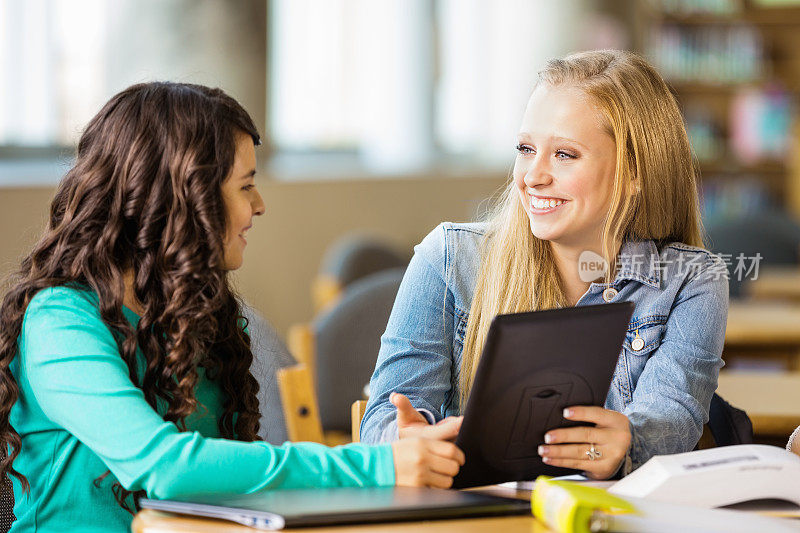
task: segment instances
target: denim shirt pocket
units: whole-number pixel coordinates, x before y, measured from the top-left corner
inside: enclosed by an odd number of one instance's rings
[[[648,360],[661,344],[666,325],[667,316],[659,315],[651,315],[644,317],[639,317],[631,320],[623,344],[622,350],[614,376],[614,384],[619,390],[626,406],[632,401],[635,388],[639,378]]]

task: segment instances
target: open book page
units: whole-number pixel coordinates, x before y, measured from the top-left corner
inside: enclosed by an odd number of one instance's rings
[[[718,507],[752,500],[775,499],[787,500],[800,505],[800,457],[779,447],[760,445],[736,445],[665,456],[656,456],[638,469],[609,488],[609,492],[625,497],[645,498],[650,500],[706,507]]]

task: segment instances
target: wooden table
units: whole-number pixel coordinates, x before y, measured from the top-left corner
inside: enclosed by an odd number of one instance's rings
[[[551,531],[531,516],[494,517],[453,520],[435,520],[420,522],[398,522],[382,524],[371,524],[316,528],[304,528],[295,530],[304,533],[340,533],[344,531],[384,533],[414,533],[422,531],[426,533],[455,532],[476,533],[480,532],[491,533],[500,531],[504,533],[547,533]],[[254,529],[229,522],[209,519],[186,518],[150,510],[143,510],[135,516],[132,527],[133,533],[254,533]]]
[[[734,345],[741,346],[766,345],[795,345],[800,348],[800,305],[791,303],[779,302],[744,301],[731,301],[729,308],[727,327],[725,342],[726,346]]]
[[[796,266],[788,266],[784,267],[772,267],[766,268],[760,271],[757,279],[748,281],[744,287],[748,295],[755,299],[764,299],[787,300],[796,302],[800,302],[800,269]]]
[[[745,410],[753,423],[755,435],[770,435],[787,439],[791,433],[800,423],[800,372],[780,373],[740,372],[723,370],[720,374],[717,392],[726,400],[736,407]]]
[[[746,411],[751,418],[755,435],[761,438],[769,437],[779,441],[787,438],[800,423],[800,305],[788,302],[747,300],[749,301],[732,301],[730,305],[723,357],[732,368],[744,366],[776,365],[778,372],[729,371],[724,368],[720,374],[717,392],[733,405]],[[742,365],[742,360],[747,360],[750,365]]]
[[[304,533],[340,533],[344,531],[353,531],[361,533],[415,533],[421,531],[425,533],[463,532],[468,533],[493,533],[499,531],[503,533],[548,533],[552,531],[530,515],[460,519],[454,520],[437,520],[356,525],[314,528],[302,528],[295,530]],[[227,521],[186,517],[147,509],[140,511],[134,518],[131,530],[135,533],[254,533],[254,529]],[[495,486],[476,489],[480,491],[503,496],[530,500],[530,491],[509,489],[504,487]],[[605,486],[603,482],[591,482],[595,486]]]

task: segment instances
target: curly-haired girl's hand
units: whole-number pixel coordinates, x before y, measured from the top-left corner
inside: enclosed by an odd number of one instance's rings
[[[391,444],[394,461],[396,486],[423,486],[439,488],[450,488],[453,482],[453,478],[464,463],[465,457],[462,451],[453,444],[445,441],[422,438],[408,438],[395,441]]]

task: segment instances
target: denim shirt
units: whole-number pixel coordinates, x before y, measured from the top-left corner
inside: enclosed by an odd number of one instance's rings
[[[631,300],[635,306],[604,407],[624,413],[629,419],[632,437],[625,473],[636,468],[655,455],[688,452],[696,446],[708,417],[711,398],[717,387],[728,309],[728,280],[724,262],[706,250],[675,242],[659,246],[653,241],[633,241],[623,244],[614,283],[592,283],[576,305],[580,306]],[[395,408],[387,399],[392,391],[404,394],[432,423],[459,413],[459,375],[467,323],[480,263],[480,249],[486,227],[484,223],[443,223],[415,247],[415,253],[403,279],[382,341],[376,367],[370,383],[370,397],[361,427],[361,441],[373,443],[397,439]]]

